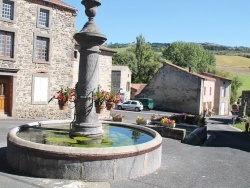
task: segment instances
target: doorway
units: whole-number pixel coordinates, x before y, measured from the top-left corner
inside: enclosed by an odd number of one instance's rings
[[[0,114],[2,114],[11,115],[12,105],[12,90],[13,92],[12,85],[12,80],[13,80],[11,76],[0,76]]]
[[[221,103],[220,111],[220,115],[225,115],[225,103]]]

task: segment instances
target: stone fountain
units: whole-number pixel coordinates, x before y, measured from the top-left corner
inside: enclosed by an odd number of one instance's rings
[[[100,52],[99,47],[107,38],[99,32],[98,28],[93,19],[96,14],[96,9],[101,3],[97,0],[83,0],[82,3],[86,8],[85,12],[89,19],[81,31],[74,36],[75,40],[81,45],[80,54],[79,73],[78,82],[76,86],[77,97],[76,108],[76,118],[73,122],[64,120],[36,122],[30,124],[22,125],[13,129],[8,133],[7,142],[7,160],[10,166],[17,171],[24,172],[33,176],[49,178],[70,179],[74,179],[88,181],[104,181],[133,178],[146,175],[153,172],[159,168],[161,164],[162,144],[162,137],[155,131],[144,126],[136,126],[131,124],[112,122],[99,122],[95,109],[93,99],[93,93],[98,87],[99,77],[99,72],[98,57]],[[103,132],[102,123],[104,123],[128,129],[131,129],[145,133],[151,136],[152,140],[142,143],[116,147],[110,147],[100,148],[90,147],[86,148],[52,145],[48,145],[44,143],[37,143],[31,140],[27,140],[23,139],[18,136],[21,132],[41,128],[50,130],[61,125],[72,124],[69,132],[70,136],[90,137],[97,140],[102,137]],[[41,138],[45,135],[39,135]]]

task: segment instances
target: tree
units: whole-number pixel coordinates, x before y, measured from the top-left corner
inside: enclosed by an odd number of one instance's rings
[[[114,54],[112,58],[112,64],[115,65],[128,66],[132,72],[132,81],[134,76],[134,75],[137,71],[137,67],[136,66],[137,62],[134,52],[130,50],[126,50],[126,51]]]
[[[145,39],[142,35],[138,35],[140,36],[136,37],[136,42],[134,51],[137,61],[137,70],[134,78],[134,82],[139,82],[146,83],[153,77],[155,73],[161,65],[160,61],[159,63],[160,58],[157,55],[151,48],[150,44],[146,43]]]
[[[203,72],[206,67],[210,70],[214,70],[215,68],[215,55],[210,51],[204,49],[200,44],[194,43],[177,42],[173,42],[167,47],[163,50],[163,57],[172,62],[172,63],[185,68],[190,67],[198,72]]]
[[[161,62],[163,61],[161,57],[154,52],[149,44],[145,42],[145,38],[141,35],[136,38],[136,42],[134,47],[130,48],[123,52],[118,53],[113,56],[113,65],[128,65],[132,72],[132,82],[139,83],[146,83],[151,79],[162,64]]]

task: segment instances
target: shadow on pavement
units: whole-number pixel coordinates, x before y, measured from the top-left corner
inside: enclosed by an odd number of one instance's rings
[[[208,120],[208,122],[210,122],[212,124],[228,124],[232,123],[232,119],[224,118],[223,117],[219,118],[211,118],[211,116]]]
[[[215,130],[211,130],[213,131],[208,131],[208,134],[211,134],[215,135],[215,138],[208,143],[207,143],[205,147],[227,147],[237,149],[248,152],[250,152],[250,133],[242,132],[227,131]]]

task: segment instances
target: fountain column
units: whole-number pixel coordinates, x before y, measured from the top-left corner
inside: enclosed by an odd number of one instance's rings
[[[94,20],[97,11],[97,7],[102,4],[97,0],[82,0],[81,4],[82,3],[85,7],[85,13],[89,18],[88,22],[84,25],[82,30],[74,35],[74,38],[80,46],[80,58],[79,65],[78,82],[76,85],[77,100],[76,101],[76,118],[73,123],[70,131],[72,135],[77,136],[100,137],[103,131],[102,129],[102,125],[99,121],[98,116],[96,113],[93,98],[93,94],[97,89],[99,85],[99,60],[98,62],[100,51],[99,46],[103,44],[106,40],[106,36],[100,33],[98,28]]]

